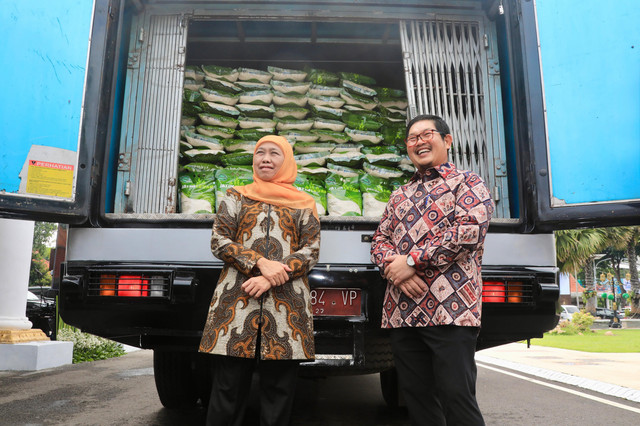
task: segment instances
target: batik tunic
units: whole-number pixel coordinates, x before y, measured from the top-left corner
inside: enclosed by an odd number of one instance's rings
[[[212,231],[211,248],[213,254],[225,263],[213,295],[199,350],[208,353],[248,358],[256,357],[257,331],[261,329],[259,355],[260,359],[275,360],[314,360],[313,319],[307,275],[318,259],[320,240],[320,223],[310,209],[292,209],[246,198],[231,187],[220,203]],[[258,300],[243,292],[241,286],[248,278],[261,274],[256,264],[261,257],[281,262],[292,268],[289,281],[268,291]]]
[[[446,163],[427,170],[424,174],[416,173],[409,182],[393,192],[373,238],[371,258],[384,274],[384,259],[393,254],[413,256],[417,273],[427,284],[428,290],[424,296],[415,298],[407,296],[398,288],[389,283],[386,289],[382,318],[382,328],[434,326],[439,325],[480,326],[482,281],[481,268],[484,241],[493,209],[493,202],[484,181],[475,172],[459,170],[451,163]]]

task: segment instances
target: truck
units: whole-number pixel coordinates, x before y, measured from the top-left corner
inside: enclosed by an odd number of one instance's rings
[[[243,69],[261,73],[318,70],[334,75],[369,77],[379,89],[374,112],[381,110],[383,94],[394,90],[406,97],[395,112],[405,119],[424,113],[440,115],[451,125],[454,142],[449,159],[460,168],[478,171],[491,190],[496,208],[485,242],[482,324],[477,349],[538,337],[556,325],[559,293],[553,230],[573,227],[627,225],[639,223],[640,189],[638,102],[638,11],[629,0],[604,10],[598,1],[507,0],[281,1],[110,0],[46,2],[9,0],[0,13],[8,46],[3,52],[5,95],[0,103],[4,122],[0,184],[0,217],[67,223],[66,259],[59,272],[59,304],[62,320],[87,332],[154,352],[154,373],[160,401],[168,408],[206,401],[211,386],[207,374],[210,358],[197,352],[207,310],[223,263],[210,253],[209,242],[215,213],[185,213],[182,209],[181,177],[185,153],[185,108],[188,102],[185,87],[212,73]],[[397,404],[397,387],[388,337],[379,326],[385,282],[370,260],[370,243],[380,216],[322,214],[320,259],[310,274],[317,359],[303,364],[303,375],[380,374],[381,390],[388,404]],[[391,141],[385,136],[382,144],[402,146],[402,135]]]

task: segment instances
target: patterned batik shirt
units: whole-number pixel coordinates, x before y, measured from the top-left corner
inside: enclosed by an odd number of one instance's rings
[[[451,163],[446,163],[427,170],[424,174],[416,173],[407,184],[400,187],[392,193],[372,242],[371,258],[384,275],[384,259],[392,254],[411,255],[415,261],[415,270],[428,286],[428,290],[423,297],[416,298],[408,297],[398,288],[388,283],[386,290],[382,318],[382,328],[417,327],[441,325],[480,326],[482,281],[481,268],[484,241],[493,209],[493,202],[484,181],[475,172],[459,170]]]
[[[260,359],[275,360],[313,360],[315,356],[312,309],[307,275],[318,260],[320,243],[320,222],[310,209],[295,209],[282,206],[276,206],[247,198],[231,188],[221,200],[212,229],[211,248],[213,254],[225,262],[212,298],[199,349],[200,352],[253,359],[258,352]],[[241,286],[247,279],[260,273],[256,263],[262,256],[286,264],[293,270],[289,274],[290,280],[282,285],[271,288],[258,300],[243,291]],[[259,329],[260,333],[260,348],[256,351]]]

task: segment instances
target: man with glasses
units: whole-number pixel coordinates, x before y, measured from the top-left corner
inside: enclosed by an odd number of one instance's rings
[[[430,115],[419,115],[408,122],[406,142],[408,155],[417,170],[409,182],[392,193],[372,243],[372,259],[388,282],[383,306],[382,327],[389,328],[399,382],[413,425],[483,425],[484,421],[476,400],[475,389],[477,372],[474,358],[476,341],[480,326],[482,281],[480,269],[484,242],[493,208],[490,193],[482,179],[474,172],[457,169],[447,158],[453,140],[448,125],[441,117]]]

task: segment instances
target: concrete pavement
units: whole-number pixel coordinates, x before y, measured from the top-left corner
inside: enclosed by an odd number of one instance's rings
[[[539,346],[532,346],[528,349],[526,343],[514,343],[483,350],[475,354],[477,362],[501,367],[542,378],[576,386],[607,395],[623,398],[631,401],[640,402],[640,353],[592,353]]]

